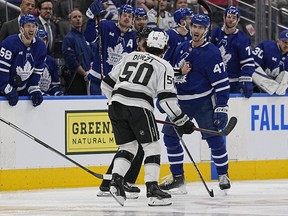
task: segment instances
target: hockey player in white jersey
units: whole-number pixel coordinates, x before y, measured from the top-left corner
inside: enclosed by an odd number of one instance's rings
[[[6,96],[10,105],[15,106],[19,100],[19,96],[25,95],[26,96],[30,96],[32,101],[33,106],[37,106],[41,104],[43,100],[42,93],[39,86],[39,81],[45,67],[46,47],[43,41],[35,36],[37,31],[37,20],[33,15],[27,14],[20,17],[20,34],[15,34],[8,37],[0,43],[0,88],[1,94]]]
[[[245,33],[241,31],[237,28],[240,18],[240,12],[238,8],[234,6],[231,6],[226,9],[223,17],[224,21],[223,27],[219,27],[213,30],[212,35],[211,42],[219,48],[228,73],[230,85],[230,93],[243,93],[244,97],[247,98],[251,97],[253,93],[253,88],[252,75],[255,70],[255,65],[254,60],[252,54],[251,45],[251,41]]]
[[[288,86],[288,60],[287,56],[288,52],[288,30],[283,30],[276,41],[268,40],[270,41],[265,41],[260,43],[254,48],[253,53],[254,58],[256,66],[256,69],[252,76],[254,83],[262,90],[267,93],[271,95],[275,93],[278,95],[282,95],[286,94]]]
[[[154,99],[157,95],[159,102],[163,105],[162,108],[176,125],[177,130],[181,133],[192,134],[194,125],[187,115],[183,113],[179,107],[174,82],[174,71],[172,67],[168,62],[161,58],[166,48],[167,42],[167,37],[164,32],[152,31],[148,36],[146,44],[146,52],[142,52],[134,51],[123,58],[104,79],[101,85],[101,89],[107,97],[109,102],[108,113],[112,124],[116,142],[119,147],[115,157],[114,166],[112,172],[112,180],[110,184],[110,192],[119,204],[123,206],[126,199],[125,192],[123,186],[123,178],[130,166],[133,158],[137,151],[139,143],[143,148],[145,156],[144,162],[146,191],[149,206],[160,206],[171,205],[171,195],[161,190],[158,185],[160,169],[160,157],[161,149],[159,141],[159,133],[153,112],[154,108]]]
[[[210,20],[208,16],[204,14],[195,14],[191,20],[191,28],[192,41],[186,41],[178,47],[181,48],[175,55],[179,56],[176,62],[180,62],[179,66],[188,63],[191,67],[191,71],[186,75],[174,77],[177,90],[179,103],[180,107],[191,119],[195,119],[199,127],[214,130],[218,130],[222,129],[226,126],[228,119],[228,113],[229,85],[228,75],[219,50],[216,46],[206,41],[205,39],[209,30]],[[172,127],[164,125],[162,131],[164,134],[163,138],[167,151],[172,177],[160,184],[160,188],[175,194],[186,194],[187,192],[185,184],[184,169],[183,165],[184,155],[183,149],[179,138],[182,134],[177,135]],[[202,139],[206,140],[211,150],[212,158],[215,164],[219,180],[219,186],[221,190],[225,190],[231,187],[228,175],[228,155],[224,138],[221,136],[209,135],[202,132]],[[163,107],[163,102],[159,101],[159,105]]]

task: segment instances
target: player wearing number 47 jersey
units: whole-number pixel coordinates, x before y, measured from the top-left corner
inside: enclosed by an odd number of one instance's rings
[[[178,58],[176,62],[180,61],[180,65],[190,64],[192,70],[186,75],[177,76],[175,79],[178,95],[179,104],[181,108],[192,120],[194,117],[200,128],[206,128],[212,130],[218,130],[222,129],[226,126],[228,119],[228,115],[229,83],[228,76],[219,49],[215,46],[205,40],[210,24],[210,18],[204,14],[197,14],[192,17],[190,30],[192,37],[192,41],[185,41],[177,48],[175,53]],[[164,135],[163,139],[167,148],[167,152],[170,165],[170,169],[172,173],[172,178],[160,184],[160,189],[179,194],[183,194],[187,193],[185,185],[184,172],[183,165],[184,155],[182,147],[179,141],[179,135],[182,136],[182,134],[177,135],[172,127],[165,125],[162,131]],[[219,186],[221,190],[230,189],[230,181],[227,174],[228,170],[228,152],[227,154],[224,138],[220,136],[210,135],[202,133],[202,139],[206,140],[211,150],[212,156],[219,178]],[[159,101],[159,105],[163,107],[163,102]]]
[[[161,150],[159,140],[159,133],[153,112],[154,108],[154,99],[157,95],[160,102],[165,101],[166,106],[162,107],[169,117],[176,125],[177,130],[182,133],[192,133],[194,125],[187,115],[183,114],[178,104],[175,86],[173,81],[174,77],[174,71],[172,67],[168,62],[161,58],[166,48],[167,42],[167,35],[163,32],[152,31],[148,36],[147,40],[144,44],[147,52],[133,52],[124,57],[103,80],[101,87],[102,90],[109,100],[109,104],[108,113],[112,124],[116,142],[119,147],[118,151],[115,156],[114,164],[112,172],[112,179],[110,185],[110,193],[120,205],[124,205],[126,197],[123,185],[123,177],[129,169],[134,156],[140,143],[143,148],[145,157],[144,161],[145,181],[147,191],[146,195],[148,199],[148,206],[158,206],[171,205],[171,195],[163,191],[159,188],[158,183],[160,168],[160,154]]]

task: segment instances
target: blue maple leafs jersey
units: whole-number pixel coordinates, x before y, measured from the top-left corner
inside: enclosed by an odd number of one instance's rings
[[[19,91],[24,89],[33,88],[32,90],[39,89],[39,83],[40,77],[43,72],[45,65],[45,61],[47,50],[45,45],[43,41],[38,38],[34,38],[30,46],[26,47],[22,42],[20,38],[20,34],[16,34],[8,37],[0,43],[0,90],[3,95],[4,93],[4,89],[9,85],[15,88]]]
[[[278,76],[280,71],[287,70],[288,65],[285,65],[285,61],[287,58],[287,54],[283,55],[276,41],[268,40],[270,41],[265,41],[258,44],[254,49],[252,53],[255,61],[255,65],[258,67],[259,65],[269,76],[274,78]],[[274,70],[278,68],[280,69],[278,70]]]
[[[209,97],[215,96],[215,105],[227,105],[229,98],[229,92],[230,88],[229,84],[228,75],[223,61],[220,53],[219,49],[212,44],[206,41],[203,45],[193,48],[191,46],[191,41],[185,41],[176,49],[175,56],[179,56],[176,61],[176,66],[180,66],[184,60],[190,63],[191,67],[191,71],[187,75],[175,77],[175,83],[177,88],[178,96],[180,103],[185,104],[190,104],[197,103]]]
[[[211,43],[218,47],[220,51],[227,70],[230,82],[238,82],[238,78],[241,76],[249,76],[251,77],[255,70],[255,65],[254,60],[252,54],[251,46],[251,42],[247,35],[241,31],[237,29],[234,33],[229,35],[225,34],[223,28],[220,27],[215,29],[212,33]]]
[[[100,26],[102,59],[100,57],[99,53],[95,55],[92,67],[92,70],[99,74],[99,76],[95,75],[96,78],[101,78],[101,63],[103,64],[103,68],[102,75],[105,76],[111,71],[113,66],[117,64],[124,56],[133,51],[136,50],[137,45],[136,42],[136,32],[131,29],[126,33],[122,33],[116,23],[112,21],[108,20],[101,20]],[[86,29],[84,33],[85,37],[88,42],[95,42],[98,36],[98,32],[96,31],[95,22],[89,20],[87,23]]]
[[[48,55],[47,56],[44,70],[43,72],[40,79],[39,85],[42,92],[49,95],[53,95],[57,92],[61,91],[60,82],[58,72],[58,66],[55,60],[52,56]]]
[[[191,40],[191,36],[189,30],[188,33],[184,36],[182,36],[182,35],[178,33],[176,29],[169,29],[171,30],[167,30],[166,32],[169,37],[167,45],[168,47],[167,51],[165,53],[163,58],[172,64],[174,64],[174,53],[177,47],[178,46],[184,41],[189,40],[187,41]]]

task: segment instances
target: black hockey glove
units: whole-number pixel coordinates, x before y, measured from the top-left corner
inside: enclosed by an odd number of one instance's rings
[[[183,134],[191,134],[194,130],[195,125],[194,124],[186,114],[182,113],[182,114],[175,118],[173,121],[174,122],[176,126],[176,131],[177,129],[178,133]]]
[[[31,99],[34,107],[35,107],[41,104],[43,100],[42,92],[40,91],[35,91],[31,93]]]
[[[5,95],[8,100],[9,105],[11,106],[15,106],[18,102],[19,99],[17,90],[15,88],[11,88],[13,89],[8,93]]]

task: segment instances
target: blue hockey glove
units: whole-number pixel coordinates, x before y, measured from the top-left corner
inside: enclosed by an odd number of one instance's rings
[[[176,126],[176,131],[177,129],[178,133],[183,134],[191,134],[194,130],[193,128],[195,127],[194,123],[191,120],[186,114],[182,113],[182,114],[175,118],[173,121],[174,122]]]
[[[11,90],[8,94],[5,95],[8,100],[9,105],[11,106],[15,106],[18,102],[19,98],[17,90],[14,88],[12,88],[12,92]]]
[[[215,110],[214,108],[213,120],[214,124],[218,130],[225,128],[226,124],[227,126],[228,118],[228,106],[216,106]]]
[[[86,17],[87,15],[88,19],[96,19],[96,17],[100,12],[102,9],[102,0],[94,0],[93,2],[88,8],[86,12]]]
[[[242,94],[244,94],[245,99],[246,98],[250,98],[252,96],[253,92],[253,88],[252,77],[248,76],[242,76],[240,77],[239,78],[239,88]]]
[[[41,104],[43,100],[43,96],[41,91],[35,91],[31,93],[31,99],[34,107],[35,107]]]

